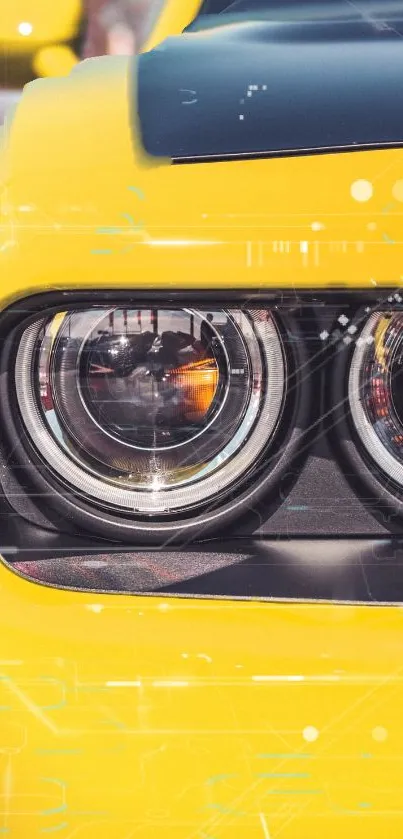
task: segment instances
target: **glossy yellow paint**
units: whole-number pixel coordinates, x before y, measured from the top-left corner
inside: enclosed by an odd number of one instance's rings
[[[403,210],[403,150],[391,149],[277,159],[172,166],[170,161],[147,158],[131,135],[134,92],[134,59],[106,58],[82,63],[65,79],[41,80],[29,86],[9,128],[9,145],[5,153],[0,268],[4,282],[2,292],[4,302],[44,288],[111,287],[137,285],[143,288],[353,287],[396,286],[401,282],[403,262],[402,214]]]
[[[79,839],[154,839],[158,834],[171,839],[278,839],[338,839],[340,834],[377,839],[381,835],[399,838],[402,828],[403,733],[401,723],[403,672],[401,657],[402,609],[394,608],[210,601],[85,594],[50,589],[27,582],[2,565],[0,569],[0,714],[1,736],[0,765],[0,827],[19,839],[40,837],[51,831]]]
[[[403,613],[400,608],[195,600],[89,594],[54,590],[25,581],[2,563],[0,567],[0,831],[18,839],[36,838],[51,833],[76,839],[297,839],[402,836],[403,731],[401,726]],[[29,87],[7,130],[2,165],[0,249],[1,307],[30,293],[53,289],[148,288],[307,288],[397,286],[402,278],[403,150],[387,150],[301,158],[180,166],[147,158],[131,135],[129,82],[131,65],[124,58],[86,62],[67,79],[39,82]]]

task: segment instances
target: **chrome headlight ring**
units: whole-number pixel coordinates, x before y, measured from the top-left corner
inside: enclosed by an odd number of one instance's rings
[[[330,391],[331,419],[331,434],[340,456],[344,473],[381,522],[387,521],[393,527],[403,515],[403,389],[399,386],[403,379],[403,311],[380,307],[370,312],[358,311],[355,320],[360,326],[349,346],[340,346],[335,363]]]

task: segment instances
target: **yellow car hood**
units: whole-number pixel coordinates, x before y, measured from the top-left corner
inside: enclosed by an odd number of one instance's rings
[[[171,160],[147,156],[141,145],[137,113],[134,59],[106,58],[86,61],[64,79],[37,81],[28,86],[6,133],[2,164],[3,179],[0,253],[4,300],[46,288],[111,287],[136,285],[143,288],[358,287],[399,284],[402,272],[401,216],[403,193],[403,150],[387,149],[294,157],[172,165]]]

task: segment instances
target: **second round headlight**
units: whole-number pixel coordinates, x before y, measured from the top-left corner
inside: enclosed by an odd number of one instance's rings
[[[391,479],[402,488],[403,485],[403,312],[376,312],[370,316],[358,339],[351,363],[349,379],[349,401],[353,422],[360,439],[366,450],[374,462],[382,471],[387,479]]]

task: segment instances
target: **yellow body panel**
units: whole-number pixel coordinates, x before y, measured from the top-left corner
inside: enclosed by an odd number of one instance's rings
[[[196,600],[87,594],[54,590],[28,582],[0,565],[0,834],[32,839],[49,834],[84,839],[317,839],[355,836],[370,839],[402,836],[403,731],[401,726],[403,613],[401,608]],[[39,82],[29,87],[6,133],[8,141],[2,162],[2,211],[0,235],[1,307],[30,293],[60,289],[141,288],[359,288],[400,285],[402,272],[403,150],[385,150],[267,160],[176,166],[147,158],[131,137],[129,62],[121,58],[87,62],[64,80]]]
[[[278,839],[337,839],[341,834],[372,839],[402,836],[403,733],[401,724],[402,682],[401,639],[403,616],[401,608],[208,601],[86,594],[53,590],[23,580],[2,565],[0,569],[0,722],[1,730],[0,775],[2,779],[0,827],[19,839],[40,837],[51,831],[81,839],[152,839],[159,834],[170,839]]]
[[[388,149],[274,159],[179,165],[145,156],[131,135],[134,94],[131,89],[131,60],[123,58],[94,59],[78,66],[68,78],[35,82],[26,88],[24,106],[18,109],[10,128],[10,146],[5,162],[0,260],[4,301],[47,288],[102,287],[132,287],[134,278],[138,287],[312,288],[394,286],[400,283],[403,270],[402,204],[403,194],[403,149]]]

